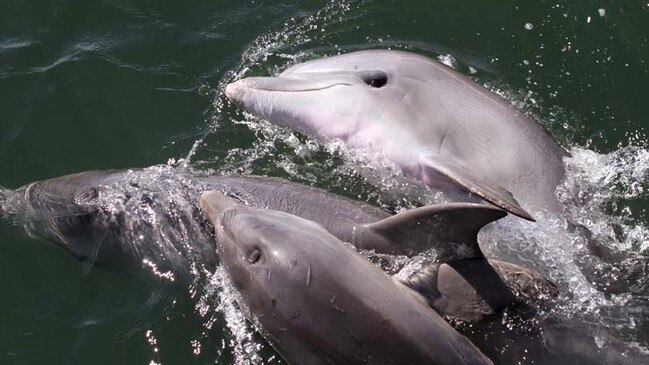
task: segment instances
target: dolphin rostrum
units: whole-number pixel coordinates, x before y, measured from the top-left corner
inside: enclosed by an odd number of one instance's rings
[[[286,359],[291,364],[493,364],[490,360],[465,337],[457,332],[426,304],[420,295],[391,278],[317,223],[282,212],[241,205],[219,192],[205,192],[201,198],[201,207],[213,223],[219,255],[243,301],[261,331]]]
[[[430,186],[446,190],[466,190],[522,218],[534,220],[525,209],[559,211],[555,189],[564,176],[563,151],[542,127],[504,100],[455,70],[424,56],[401,51],[367,50],[309,61],[292,66],[276,77],[250,77],[233,82],[226,87],[226,96],[250,112],[270,121],[322,139],[340,139],[351,149],[369,149],[378,151],[406,172]]]

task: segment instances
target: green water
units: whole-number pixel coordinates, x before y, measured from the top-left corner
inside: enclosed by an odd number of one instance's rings
[[[567,149],[586,148],[605,155],[632,144],[644,147],[649,103],[649,3],[645,1],[505,1],[483,2],[451,1],[350,1],[343,4],[324,1],[148,1],[128,0],[74,1],[0,0],[0,186],[15,188],[28,182],[91,169],[142,167],[185,158],[201,139],[189,162],[199,168],[277,175],[315,184],[349,195],[348,188],[361,195],[364,184],[331,178],[329,161],[341,165],[340,158],[320,149],[305,157],[280,142],[268,146],[261,143],[265,132],[232,122],[246,119],[220,95],[224,82],[243,75],[274,73],[291,62],[347,51],[371,48],[405,49],[430,56],[451,55],[456,68],[504,95],[527,112],[537,117]],[[2,229],[0,239],[0,364],[115,364],[146,364],[231,363],[231,337],[220,321],[208,328],[187,291],[154,281],[107,270],[86,267],[56,247]],[[628,225],[644,227],[649,224],[646,207],[649,199],[641,192],[610,207],[611,214],[619,214]],[[649,345],[647,324],[629,339]],[[639,238],[635,249],[646,251],[647,238]]]

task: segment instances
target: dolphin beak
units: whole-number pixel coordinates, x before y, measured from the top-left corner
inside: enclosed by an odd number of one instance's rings
[[[246,79],[242,79],[228,84],[225,89],[225,94],[227,98],[231,101],[237,102],[241,100],[245,91],[244,83]]]
[[[215,191],[209,191],[202,193],[200,199],[200,206],[202,210],[207,216],[212,223],[215,224],[218,218],[223,212],[232,207],[233,207],[239,204],[236,201],[219,192]]]
[[[259,92],[299,92],[318,91],[328,89],[337,86],[350,86],[364,83],[358,76],[347,74],[335,73],[307,74],[291,74],[287,76],[281,75],[277,77],[247,77],[231,83],[226,86],[225,91],[226,97],[232,101],[242,101],[246,93],[254,91]],[[248,98],[255,97],[256,93]]]

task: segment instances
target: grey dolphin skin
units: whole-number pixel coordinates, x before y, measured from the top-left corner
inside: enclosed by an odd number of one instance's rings
[[[278,125],[285,126],[321,139],[340,139],[350,148],[368,149],[378,151],[406,172],[430,186],[446,190],[462,190],[470,192],[520,217],[533,221],[528,211],[560,211],[554,190],[565,175],[562,157],[565,153],[542,127],[504,100],[455,70],[424,56],[401,51],[367,50],[309,61],[292,66],[276,77],[250,77],[233,82],[226,87],[226,96],[248,111]]]
[[[219,255],[250,312],[268,338],[290,364],[492,364],[467,338],[458,333],[427,305],[424,299],[412,290],[398,283],[318,224],[287,213],[241,205],[219,192],[207,192],[201,196],[201,206],[215,226],[215,233]]]
[[[177,280],[188,277],[192,266],[212,270],[218,260],[211,235],[212,228],[196,206],[202,191],[217,190],[249,205],[283,211],[319,223],[340,240],[351,243],[358,248],[387,254],[412,255],[433,248],[439,262],[403,280],[405,284],[420,292],[439,313],[460,319],[474,321],[496,313],[514,301],[533,302],[556,295],[556,288],[537,273],[513,264],[484,258],[477,243],[477,235],[482,226],[505,215],[504,211],[485,205],[455,203],[426,206],[394,215],[372,206],[315,188],[277,178],[253,176],[220,176],[161,165],[143,169],[84,172],[32,183],[16,190],[4,192],[4,201],[0,201],[0,216],[25,230],[29,235],[44,238],[59,245],[81,260],[106,266],[139,270],[144,266],[173,274]]]

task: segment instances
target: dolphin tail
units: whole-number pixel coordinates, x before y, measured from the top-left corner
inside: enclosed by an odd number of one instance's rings
[[[413,255],[431,248],[435,248],[439,257],[443,259],[472,258],[482,258],[483,256],[477,242],[477,235],[482,226],[508,215],[505,211],[489,205],[470,203],[447,203],[426,206],[406,211],[374,223],[364,225],[364,239],[373,240],[377,242],[386,242],[392,253]],[[359,247],[371,247],[360,242]]]
[[[475,195],[501,208],[510,213],[527,220],[531,221],[535,221],[531,215],[521,207],[511,192],[496,184],[477,177],[467,169],[450,161],[440,159],[436,157],[425,154],[420,157],[420,165],[424,171],[427,180],[433,180],[436,176],[448,180]]]

